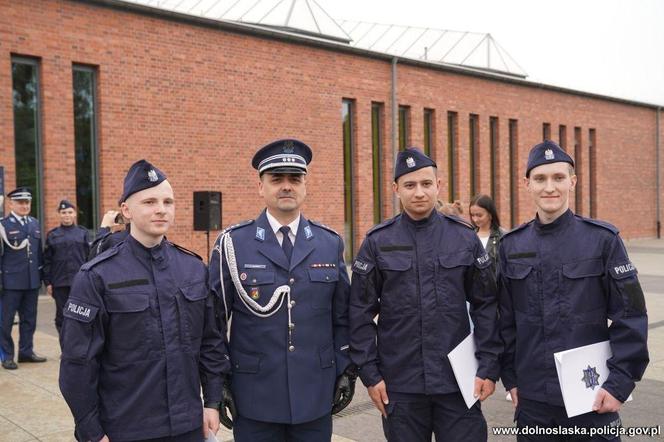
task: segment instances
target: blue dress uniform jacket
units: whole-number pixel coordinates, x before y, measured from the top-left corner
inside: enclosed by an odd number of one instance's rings
[[[55,287],[70,287],[74,277],[79,270],[81,265],[86,262],[90,250],[90,246],[87,229],[77,225],[61,226],[52,229],[47,235],[46,242],[46,246],[44,250],[44,259],[43,278],[46,285],[52,285]]]
[[[225,255],[223,259],[223,291],[221,286],[219,249],[221,236],[217,241],[210,262],[211,287],[220,298],[222,323],[226,321],[226,311],[232,318],[229,344],[232,367],[231,385],[238,412],[241,416],[254,420],[273,423],[294,424],[309,422],[331,413],[335,380],[348,366],[348,315],[349,279],[343,258],[343,241],[336,233],[301,216],[290,265],[263,211],[259,218],[230,228],[229,233],[234,245],[239,279],[244,290],[261,306],[266,306],[277,287],[290,286],[291,320],[294,326],[289,335],[288,299],[285,294],[275,314],[268,317],[258,317],[247,306],[231,280]]]
[[[603,341],[610,340],[613,357],[606,362],[611,373],[601,386],[620,401],[625,401],[644,372],[649,360],[647,346],[647,317],[644,299],[635,268],[629,259],[617,229],[610,224],[577,216],[568,210],[551,224],[542,224],[536,219],[503,236],[499,252],[500,262],[500,299],[501,335],[505,346],[501,376],[506,389],[518,387],[518,396],[561,407],[563,403],[554,362],[553,353]],[[607,318],[611,320],[611,325],[607,326]]]
[[[477,377],[497,380],[499,372],[498,359],[501,349],[497,326],[497,305],[495,279],[490,269],[490,261],[479,239],[471,227],[460,220],[434,211],[428,218],[416,222],[403,213],[375,227],[369,231],[353,264],[350,312],[351,334],[351,358],[360,368],[360,376],[365,386],[372,386],[385,379],[388,391],[434,395],[460,391],[446,355],[471,333],[465,301],[470,302],[470,315],[473,321],[479,364]],[[378,322],[374,324],[374,317],[378,314]]]
[[[0,220],[5,232],[9,244],[3,244],[3,248],[0,254],[0,271],[4,290],[31,290],[38,289],[41,285],[41,272],[43,264],[43,253],[41,239],[41,231],[39,223],[35,218],[28,216],[28,222],[23,226],[14,215],[10,214],[9,216]],[[28,241],[27,247],[15,250],[9,246],[19,247],[27,237]]]
[[[223,339],[216,322],[213,298],[208,288],[206,267],[201,260],[164,239],[159,246],[148,249],[130,236],[124,241],[84,265],[75,278],[65,310],[62,335],[63,349],[59,381],[61,390],[75,418],[77,440],[94,442],[107,433],[111,441],[139,440],[179,435],[202,427],[203,411],[200,394],[201,384],[205,402],[220,402],[224,368]]]

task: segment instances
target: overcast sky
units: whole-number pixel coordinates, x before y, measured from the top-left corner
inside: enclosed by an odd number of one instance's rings
[[[584,91],[656,104],[664,106],[664,0],[401,0],[316,0],[334,18],[477,32],[490,33],[529,75],[527,79]]]

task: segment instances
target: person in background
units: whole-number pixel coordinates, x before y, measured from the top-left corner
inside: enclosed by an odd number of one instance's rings
[[[497,275],[498,249],[499,243],[505,232],[501,227],[499,218],[494,201],[489,195],[481,194],[474,197],[470,202],[469,211],[471,223],[475,228],[480,239],[491,260],[491,264],[494,275]]]
[[[19,368],[14,360],[15,351],[12,330],[16,311],[20,317],[18,363],[29,362],[36,363],[45,362],[46,358],[35,354],[33,348],[33,338],[36,327],[38,294],[42,279],[43,253],[39,221],[29,215],[31,211],[32,191],[26,187],[19,187],[8,194],[11,213],[0,221],[0,277],[3,287],[0,343],[3,355],[2,367],[11,370]]]
[[[125,221],[121,213],[116,210],[109,210],[104,215],[96,237],[92,243],[88,257],[89,261],[104,251],[121,242],[129,235],[130,227],[129,223]]]
[[[90,249],[90,245],[87,229],[76,224],[76,207],[64,198],[58,205],[58,213],[60,217],[60,225],[48,232],[45,245],[43,279],[47,289],[47,293],[54,298],[56,305],[55,325],[59,335],[61,330],[63,318],[62,312],[68,297],[73,278],[82,264],[86,262]]]

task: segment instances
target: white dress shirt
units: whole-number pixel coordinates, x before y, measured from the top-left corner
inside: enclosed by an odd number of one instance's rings
[[[276,236],[278,243],[282,246],[283,238],[283,233],[279,230],[282,226],[278,220],[270,214],[269,210],[266,210],[266,216],[271,227]],[[298,230],[300,218],[300,213],[293,221],[287,225],[290,227],[289,237],[293,246],[295,243],[296,235]]]

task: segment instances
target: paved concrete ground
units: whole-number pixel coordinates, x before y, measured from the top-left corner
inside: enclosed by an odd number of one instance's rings
[[[42,296],[39,301],[38,329],[35,336],[37,352],[49,357],[49,362],[42,364],[23,364],[15,371],[0,370],[0,442],[54,441],[72,441],[73,421],[58,389],[59,346],[53,322],[54,306],[52,299]],[[621,414],[624,426],[664,426],[664,312],[664,240],[644,240],[627,243],[631,258],[639,270],[642,284],[645,292],[649,314],[649,344],[651,361],[643,381],[637,384],[633,401],[624,406]],[[384,441],[379,415],[370,402],[364,388],[359,382],[355,398],[350,406],[334,419],[334,442],[373,442]],[[513,412],[511,403],[505,400],[504,389],[498,385],[497,392],[482,405],[489,427],[511,425]],[[218,435],[219,441],[233,441],[230,432],[222,431]],[[513,440],[513,438],[492,436],[490,431],[489,441]],[[637,441],[649,441],[654,439],[641,437],[622,440]]]

